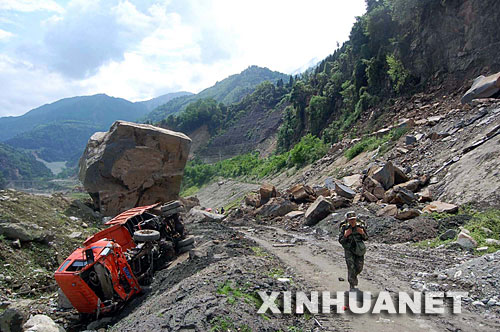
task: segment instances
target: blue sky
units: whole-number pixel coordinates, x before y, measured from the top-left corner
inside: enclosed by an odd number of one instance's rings
[[[230,75],[241,71],[251,65],[263,66],[286,73],[293,73],[312,61],[319,61],[335,50],[337,42],[341,43],[346,40],[355,17],[364,13],[364,0],[251,0],[141,0],[0,0],[0,116],[19,115],[41,105],[66,97],[102,93],[135,101],[149,99],[168,92],[183,91],[199,92]]]

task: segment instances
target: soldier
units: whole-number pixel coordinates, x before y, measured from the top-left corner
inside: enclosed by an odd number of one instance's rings
[[[345,221],[340,224],[339,235],[339,241],[343,247],[345,252],[345,256],[348,272],[348,280],[351,290],[356,290],[356,286],[358,285],[358,280],[357,276],[362,272],[364,261],[364,255],[366,251],[366,247],[364,243],[368,238],[366,231],[366,225],[362,221],[358,219],[354,211],[348,211],[345,216]]]

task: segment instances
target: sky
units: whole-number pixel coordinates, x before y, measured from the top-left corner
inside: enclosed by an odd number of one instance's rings
[[[68,97],[101,93],[134,101],[146,100],[170,92],[183,91],[198,92],[233,74],[241,72],[249,66],[256,65],[289,74],[307,69],[308,65],[318,62],[334,51],[339,43],[346,41],[355,18],[365,12],[364,0],[102,0],[0,0],[0,116],[20,115],[36,107]]]

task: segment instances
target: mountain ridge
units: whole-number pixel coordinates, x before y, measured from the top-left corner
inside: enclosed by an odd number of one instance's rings
[[[227,105],[241,101],[244,97],[250,94],[255,90],[256,86],[265,81],[270,81],[274,83],[279,80],[288,80],[289,75],[274,71],[264,67],[259,67],[254,65],[249,67],[241,72],[236,74],[231,75],[221,81],[216,82],[213,86],[209,87],[194,95],[186,96],[175,98],[165,104],[158,107],[148,114],[143,120],[150,122],[158,122],[166,118],[167,116],[176,114],[185,109],[188,105],[196,100],[210,98]]]

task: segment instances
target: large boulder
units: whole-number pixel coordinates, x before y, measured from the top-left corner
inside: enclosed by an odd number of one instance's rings
[[[96,133],[90,138],[79,164],[79,178],[104,216],[112,216],[131,208],[138,206],[173,200],[178,198],[184,168],[188,157],[191,141],[186,135],[150,125],[120,121],[116,121],[107,133],[100,132]]]
[[[260,195],[260,204],[263,205],[269,201],[272,197],[276,197],[277,193],[276,189],[273,185],[268,183],[264,183],[261,187],[259,191]]]
[[[289,189],[289,191],[291,198],[294,202],[300,203],[305,202],[313,202],[315,198],[315,194],[313,189],[310,187],[306,185],[300,184],[298,184]]]
[[[367,176],[363,182],[364,190],[371,193],[372,194],[378,199],[382,199],[384,198],[385,190],[381,184],[376,180],[369,176]]]
[[[36,224],[27,224],[19,222],[13,222],[4,220],[0,220],[0,235],[4,236],[9,239],[14,240],[18,239],[23,242],[35,241],[40,242],[46,242],[50,239],[50,234],[49,234]]]
[[[192,208],[186,216],[185,221],[187,223],[211,222],[220,222],[222,221],[227,217],[223,214],[219,214],[210,212],[196,208]]]
[[[259,208],[256,212],[256,214],[266,217],[278,217],[287,215],[288,213],[297,209],[297,205],[287,199],[280,197],[275,197],[270,199],[267,203]]]
[[[330,214],[332,208],[332,204],[326,199],[322,196],[319,196],[315,201],[308,209],[305,214],[305,225],[311,226],[316,224]]]
[[[250,193],[245,196],[245,203],[247,206],[251,206],[257,208],[261,206],[261,199],[258,193]]]
[[[27,332],[65,332],[64,328],[61,327],[57,324],[49,317],[45,315],[40,315],[40,314],[31,317],[24,325],[24,331]]]
[[[375,180],[379,182],[384,188],[386,190],[390,188],[394,185],[394,167],[391,161],[387,162],[382,166],[381,167],[377,166],[371,167],[369,171],[368,172],[368,176],[370,176]]]
[[[335,192],[339,195],[346,198],[351,199],[353,199],[356,193],[350,188],[349,187],[339,183],[336,183],[335,186]]]
[[[473,83],[471,87],[464,95],[461,99],[462,104],[470,103],[473,99],[480,98],[485,98],[490,97],[494,95],[500,91],[500,72],[486,77],[482,75],[476,78]]]

